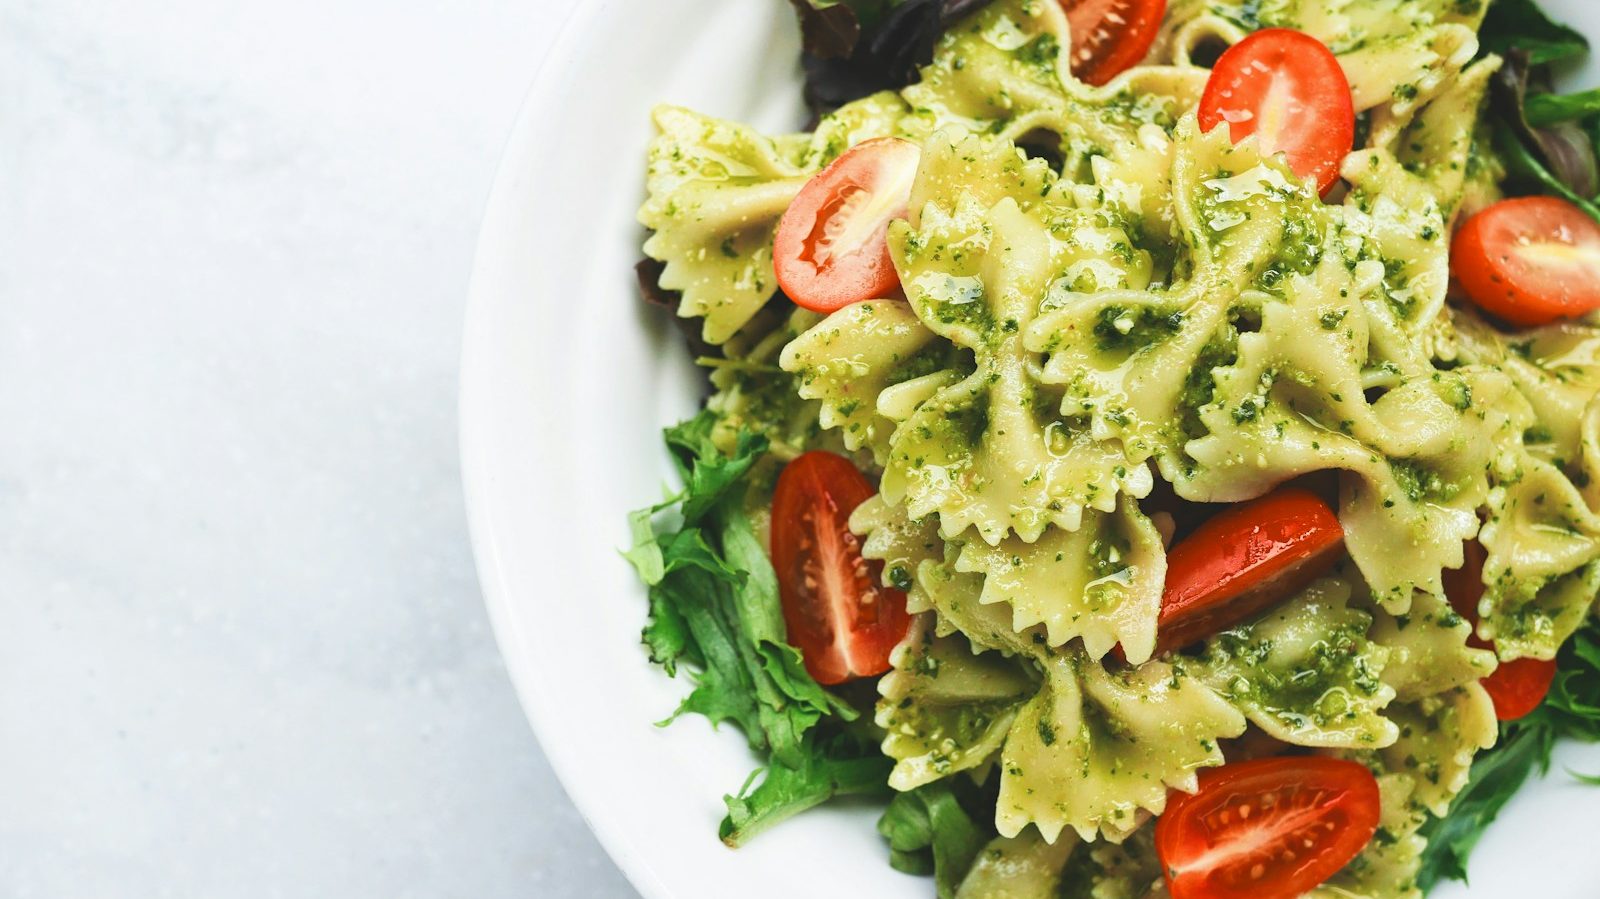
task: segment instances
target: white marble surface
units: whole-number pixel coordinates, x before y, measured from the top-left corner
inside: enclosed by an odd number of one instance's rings
[[[540,57],[575,0],[146,0],[0,0],[0,452],[0,897],[102,897],[599,897],[632,896],[554,782],[510,690],[480,603],[464,526],[456,457],[455,390],[462,309],[476,227],[502,141]]]

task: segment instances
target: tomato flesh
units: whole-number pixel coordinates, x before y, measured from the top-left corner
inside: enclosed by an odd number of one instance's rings
[[[1354,146],[1355,114],[1349,83],[1336,57],[1319,39],[1293,29],[1267,29],[1253,33],[1223,53],[1214,66],[1201,99],[1197,120],[1206,133],[1225,121],[1234,144],[1255,135],[1264,157],[1282,153],[1296,176],[1313,181],[1324,195],[1338,179],[1340,166]]]
[[[1460,228],[1451,245],[1451,269],[1471,302],[1495,316],[1520,326],[1538,326],[1560,318],[1577,316],[1600,308],[1600,225],[1569,201],[1553,197],[1527,197],[1500,201],[1474,215]]]
[[[1233,506],[1209,520],[1168,552],[1166,581],[1158,623],[1157,654],[1177,649],[1231,627],[1284,599],[1328,570],[1341,552],[1344,533],[1332,509],[1315,494],[1300,488],[1285,488],[1251,502]]]
[[[1375,834],[1381,813],[1377,780],[1364,766],[1347,760],[1309,756],[1271,758],[1235,763],[1201,772],[1196,794],[1175,793],[1156,824],[1156,845],[1172,899],[1293,899],[1328,879],[1358,855]]]
[[[1494,672],[1480,681],[1493,702],[1497,718],[1502,721],[1516,720],[1529,714],[1541,704],[1548,692],[1557,670],[1555,661],[1525,658],[1499,664]],[[1460,568],[1444,570],[1443,579],[1447,597],[1453,609],[1473,626],[1473,632],[1467,640],[1469,646],[1492,650],[1492,644],[1480,638],[1476,632],[1479,616],[1478,606],[1484,592],[1483,569],[1487,554],[1480,543],[1471,540],[1464,548],[1464,563]]]
[[[883,673],[890,667],[889,654],[904,637],[910,625],[904,592],[881,586],[881,562],[863,559],[859,538],[847,528],[851,512],[874,493],[873,487],[849,459],[829,452],[812,451],[795,458],[780,474],[773,500],[770,548],[790,643],[800,649],[807,671],[821,684],[830,685]]]
[[[1481,681],[1493,703],[1498,721],[1509,721],[1523,718],[1539,707],[1547,696],[1558,668],[1553,660],[1522,658],[1507,662],[1501,662],[1494,673]]]
[[[1154,42],[1166,9],[1166,0],[1060,0],[1068,19],[1072,46],[1069,61],[1073,75],[1088,84],[1102,85],[1143,59]]]
[[[807,182],[781,217],[774,241],[774,269],[780,288],[799,306],[826,314],[856,302],[899,295],[899,281],[889,251],[885,229],[893,219],[904,218],[921,152],[916,144],[896,138],[875,138],[854,146]]]

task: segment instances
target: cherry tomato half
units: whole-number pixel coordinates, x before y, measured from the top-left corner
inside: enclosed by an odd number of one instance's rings
[[[1506,721],[1522,718],[1538,707],[1547,695],[1557,670],[1555,662],[1528,658],[1501,663],[1493,673],[1480,681],[1493,701],[1497,718]],[[1483,569],[1487,554],[1480,543],[1471,540],[1464,548],[1465,562],[1459,569],[1446,569],[1443,573],[1444,587],[1452,608],[1472,625],[1474,632],[1468,639],[1468,645],[1478,648],[1492,648],[1491,644],[1477,636],[1476,629],[1479,619],[1478,605],[1484,592]]]
[[[1091,85],[1102,85],[1143,59],[1155,40],[1167,5],[1166,0],[1060,0],[1068,19],[1072,44],[1069,62],[1073,76]]]
[[[1158,623],[1156,653],[1174,650],[1229,628],[1289,596],[1328,570],[1342,549],[1344,533],[1332,509],[1313,493],[1300,488],[1285,488],[1253,501],[1233,506],[1209,520],[1168,552],[1166,581]]]
[[[1552,197],[1527,197],[1500,201],[1474,215],[1458,230],[1451,247],[1451,270],[1470,299],[1484,310],[1516,325],[1529,326],[1544,324],[1559,318],[1580,315],[1600,308],[1600,225],[1569,201]]]
[[[1172,899],[1294,899],[1329,878],[1360,853],[1375,834],[1380,816],[1380,797],[1376,779],[1364,766],[1351,761],[1315,756],[1269,758],[1236,763],[1201,772],[1196,794],[1174,793],[1156,824],[1156,845]]]
[[[1255,32],[1224,52],[1213,68],[1199,105],[1198,122],[1206,133],[1226,121],[1235,144],[1254,134],[1264,155],[1284,154],[1291,170],[1300,177],[1311,180],[1324,195],[1337,180],[1342,162],[1354,146],[1355,114],[1349,83],[1335,55],[1317,38],[1292,29],[1269,29]]]
[[[799,456],[781,471],[773,501],[770,547],[790,642],[801,650],[807,670],[820,684],[831,685],[888,671],[890,651],[904,638],[910,624],[904,592],[881,586],[881,563],[863,559],[859,539],[847,527],[851,512],[874,493],[873,487],[848,458],[815,450]]]
[[[774,267],[779,286],[797,305],[825,314],[856,302],[897,295],[900,285],[887,245],[886,228],[890,221],[904,217],[920,157],[920,148],[914,143],[896,138],[877,138],[855,145],[807,182],[782,216],[774,240]]]

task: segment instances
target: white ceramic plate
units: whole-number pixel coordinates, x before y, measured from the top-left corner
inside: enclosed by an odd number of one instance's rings
[[[715,838],[723,794],[736,790],[757,763],[733,729],[715,732],[693,715],[666,729],[654,728],[689,688],[648,665],[638,640],[645,613],[643,592],[615,549],[628,543],[624,513],[659,496],[668,476],[658,428],[693,413],[702,383],[673,331],[639,301],[632,271],[643,235],[633,216],[642,196],[643,157],[654,103],[678,103],[782,133],[805,119],[798,96],[797,39],[789,5],[779,0],[591,0],[578,9],[542,70],[510,139],[482,229],[466,330],[461,406],[463,466],[478,566],[503,653],[528,715],[565,787],[617,863],[648,899],[694,899],[742,895],[803,899],[828,896],[928,899],[932,883],[891,871],[870,808],[835,805],[805,814],[734,853]],[[1600,859],[1590,837],[1600,820],[1600,795],[1570,781],[1560,767],[1600,772],[1600,752],[1565,749],[1551,778],[1519,796],[1475,856],[1473,896],[1572,899],[1600,895]],[[1546,0],[1546,7],[1600,37],[1600,5],[1586,0]],[[1439,898],[1467,895],[1441,888]]]

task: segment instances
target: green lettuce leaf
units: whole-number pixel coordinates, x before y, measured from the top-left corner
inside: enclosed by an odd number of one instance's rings
[[[1582,56],[1588,50],[1588,42],[1583,35],[1567,26],[1552,21],[1533,0],[1496,0],[1490,6],[1480,31],[1480,39],[1485,49],[1502,55],[1514,47],[1529,52],[1531,64],[1535,65]]]
[[[906,873],[935,876],[938,899],[951,899],[979,853],[994,835],[992,829],[981,828],[967,812],[948,783],[936,782],[895,796],[878,822],[878,830],[889,842],[891,867]]]
[[[687,713],[701,714],[714,724],[730,722],[741,730],[753,750],[770,756],[769,782],[751,801],[786,808],[794,803],[771,803],[774,792],[793,793],[796,782],[813,785],[831,777],[848,786],[864,779],[866,768],[861,758],[841,759],[832,743],[824,745],[807,737],[821,721],[848,722],[860,716],[856,709],[820,686],[806,671],[799,651],[788,644],[775,573],[744,509],[755,467],[767,451],[765,438],[741,432],[732,455],[725,455],[712,443],[713,414],[704,412],[665,431],[665,439],[685,486],[666,502],[631,514],[632,546],[623,553],[648,588],[649,617],[641,636],[650,658],[673,676],[683,663],[689,666],[693,688],[663,725]],[[750,811],[757,829],[774,816],[762,806]]]
[[[724,797],[728,812],[719,829],[719,836],[728,846],[737,847],[771,826],[838,796],[868,796],[884,798],[893,793],[887,782],[894,763],[880,752],[874,734],[864,722],[824,738],[813,732],[803,740],[797,764],[777,762],[754,772],[738,794]]]
[[[1579,120],[1600,113],[1600,89],[1592,89],[1565,95],[1555,94],[1540,94],[1529,96],[1525,99],[1524,111],[1528,123],[1534,127],[1542,127],[1558,123]]]
[[[1526,100],[1530,90],[1548,89],[1549,79],[1548,66],[1531,66],[1525,49],[1516,48],[1509,51],[1492,84],[1492,107],[1497,117],[1495,125],[1495,146],[1507,163],[1509,180],[1512,184],[1557,194],[1577,204],[1593,217],[1597,211],[1590,199],[1600,190],[1600,166],[1591,136],[1575,122],[1558,122],[1542,127],[1533,127],[1526,115]]]
[[[724,456],[710,438],[716,421],[714,414],[704,411],[698,415],[666,430],[663,436],[686,485],[680,499],[680,509],[685,526],[698,524],[705,515],[729,496],[740,500],[745,476],[767,449],[767,438],[747,431],[739,433],[733,456]]]
[[[1549,170],[1544,161],[1534,154],[1509,125],[1499,121],[1493,128],[1493,146],[1506,165],[1508,180],[1539,192],[1561,197],[1573,203],[1590,216],[1600,222],[1600,206],[1580,195]]]

